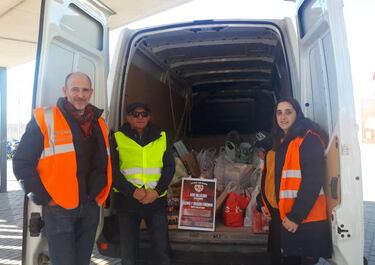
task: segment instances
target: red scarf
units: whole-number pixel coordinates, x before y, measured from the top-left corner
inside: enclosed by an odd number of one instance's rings
[[[64,101],[64,107],[68,114],[75,118],[80,126],[84,139],[86,139],[92,135],[92,128],[93,124],[94,112],[93,108],[91,104],[87,105],[85,109],[84,114],[80,115],[78,110],[68,101],[66,97],[65,97],[63,103]]]

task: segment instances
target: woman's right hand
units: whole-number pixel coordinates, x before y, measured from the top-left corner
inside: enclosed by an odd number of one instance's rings
[[[263,206],[261,207],[262,213],[267,219],[269,221],[272,219],[270,214],[268,210],[267,211],[266,207]]]
[[[289,220],[286,216],[282,222],[283,227],[287,230],[292,233],[295,233],[296,232],[298,228],[298,224],[297,224],[290,220]]]

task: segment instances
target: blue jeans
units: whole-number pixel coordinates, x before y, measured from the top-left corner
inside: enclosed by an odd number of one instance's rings
[[[140,222],[143,218],[146,223],[150,236],[151,250],[153,255],[153,262],[150,264],[161,265],[171,265],[168,229],[168,225],[166,209],[162,208],[151,212],[136,211],[138,212],[123,212],[119,213],[119,221],[120,239],[121,251],[122,265],[135,265],[137,260],[139,245]]]
[[[67,210],[59,206],[43,206],[43,215],[45,224],[44,231],[47,238],[49,253],[52,265],[89,265],[95,240],[96,231],[99,219],[99,206],[94,202],[79,205],[76,209]]]

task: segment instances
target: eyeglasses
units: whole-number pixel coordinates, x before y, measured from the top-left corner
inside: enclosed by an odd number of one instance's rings
[[[140,117],[145,118],[149,116],[149,112],[143,111],[145,112],[140,112],[134,111],[130,113],[132,116],[132,117],[136,118]]]
[[[73,94],[77,94],[81,92],[84,94],[88,94],[92,92],[94,90],[91,88],[84,88],[74,87],[70,89]]]

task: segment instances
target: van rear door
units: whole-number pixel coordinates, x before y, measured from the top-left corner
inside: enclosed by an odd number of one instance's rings
[[[91,102],[107,112],[106,85],[109,57],[108,50],[108,30],[106,26],[108,16],[115,13],[97,0],[42,0],[36,67],[33,96],[33,107],[53,105],[62,94],[62,89],[66,75],[73,71],[80,71],[89,75],[93,83],[94,93]],[[23,256],[22,265],[45,264],[48,259],[47,244],[41,233],[41,229],[43,225],[41,207],[36,205],[25,196],[24,211],[23,238]]]
[[[329,133],[330,143],[326,151],[327,157],[327,179],[326,192],[328,199],[329,216],[331,220],[334,251],[332,263],[342,265],[354,265],[363,264],[363,210],[362,187],[359,144],[357,136],[357,131],[349,55],[348,51],[343,12],[344,5],[342,0],[305,0],[299,2],[297,17],[299,36],[301,83],[301,104],[306,115],[316,121]]]

